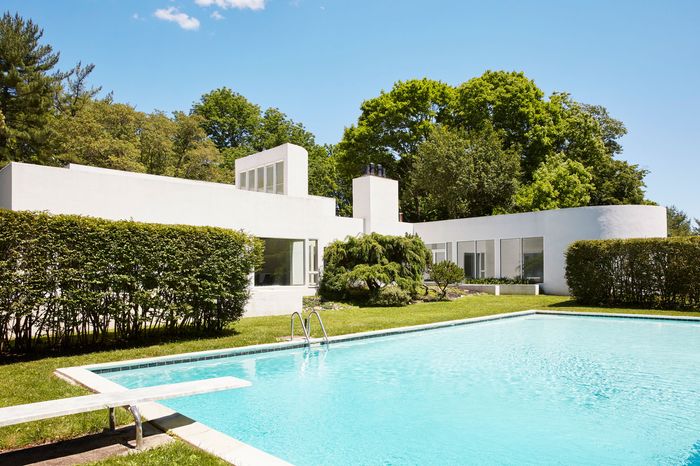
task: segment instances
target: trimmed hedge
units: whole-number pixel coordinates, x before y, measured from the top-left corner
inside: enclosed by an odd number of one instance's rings
[[[570,246],[566,254],[566,277],[572,296],[581,303],[597,305],[623,305],[665,309],[700,309],[700,237],[674,238],[578,241]]]
[[[262,261],[262,242],[241,232],[216,228],[149,224],[126,221],[110,221],[86,217],[0,210],[0,353],[29,353],[38,345],[51,350],[135,341],[154,331],[176,334],[183,331],[217,332],[242,316],[249,294],[249,275]]]

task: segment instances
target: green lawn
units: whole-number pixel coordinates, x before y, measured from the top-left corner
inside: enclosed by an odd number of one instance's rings
[[[72,356],[48,357],[38,360],[0,365],[0,378],[2,385],[0,392],[0,406],[5,406],[87,394],[87,389],[71,385],[52,375],[56,368],[145,357],[168,355],[187,352],[273,342],[289,333],[289,316],[243,318],[226,335],[215,338],[195,339],[127,349],[98,352]],[[503,296],[475,295],[448,302],[415,304],[401,308],[353,308],[321,312],[329,335],[335,335],[473,317],[531,309],[576,310],[595,312],[626,312],[651,314],[700,316],[700,313],[600,308],[575,306],[567,297],[549,296]],[[0,428],[0,450],[10,449],[98,432],[106,426],[106,413],[96,412]],[[138,464],[163,464],[171,453],[185,446],[162,447],[157,453],[143,453],[144,461]],[[131,421],[125,412],[119,412],[119,420],[125,424]],[[118,462],[109,464],[131,464]],[[314,327],[318,336],[318,326]]]
[[[178,440],[178,441],[140,453],[131,454],[124,456],[119,456],[88,464],[90,466],[163,466],[167,465],[188,466],[224,466],[229,465],[229,463]]]

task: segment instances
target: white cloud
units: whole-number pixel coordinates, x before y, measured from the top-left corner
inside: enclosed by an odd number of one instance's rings
[[[225,17],[215,10],[211,13],[210,17],[215,20],[220,21],[218,20],[223,20]]]
[[[153,14],[159,19],[177,23],[182,29],[189,30],[198,30],[201,22],[196,18],[181,12],[175,7],[169,7],[162,9],[157,9]]]
[[[232,8],[243,9],[260,10],[264,9],[266,0],[195,0],[195,3],[200,6],[205,7],[214,5],[223,9],[228,9]]]

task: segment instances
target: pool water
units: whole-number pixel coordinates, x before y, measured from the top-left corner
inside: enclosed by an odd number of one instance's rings
[[[700,323],[637,319],[532,315],[379,338],[332,344],[330,349],[299,349],[101,374],[111,380],[131,388],[230,375],[251,381],[253,387],[165,401],[166,405],[217,430],[297,465],[437,465],[456,464],[677,465],[700,464]]]

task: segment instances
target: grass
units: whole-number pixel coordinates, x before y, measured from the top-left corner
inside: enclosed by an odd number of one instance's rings
[[[228,466],[229,463],[178,440],[169,444],[139,453],[130,454],[125,456],[118,456],[95,462],[89,464],[89,466],[158,466],[167,465],[190,466]]]
[[[86,389],[66,383],[53,375],[55,368],[130,359],[273,342],[289,333],[289,316],[266,317],[244,318],[223,336],[179,341],[141,347],[67,356],[51,357],[30,361],[17,362],[0,366],[0,378],[2,385],[0,392],[0,406],[5,406],[88,394]],[[700,313],[591,307],[578,306],[567,297],[551,296],[503,296],[475,295],[449,302],[421,303],[399,308],[370,308],[354,307],[346,309],[322,311],[323,320],[330,335],[335,335],[473,317],[532,309],[578,311],[700,316]],[[94,412],[0,428],[0,451],[69,438],[101,431],[106,425],[107,417],[105,412]],[[160,455],[168,455],[182,445],[143,454],[156,461]],[[121,409],[118,413],[118,422],[125,424],[130,423],[130,416]],[[137,464],[158,464],[169,463],[162,456],[159,463],[149,463],[147,459]],[[315,325],[315,336],[320,336]],[[127,463],[106,463],[111,464],[131,464]]]

